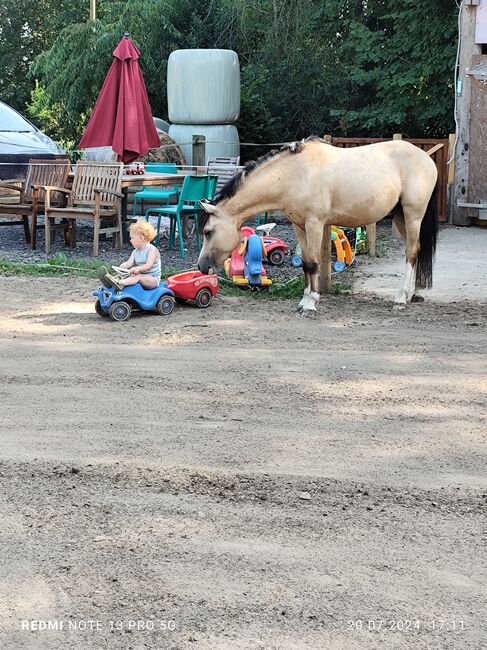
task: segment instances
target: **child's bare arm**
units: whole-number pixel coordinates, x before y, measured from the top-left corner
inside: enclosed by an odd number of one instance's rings
[[[128,268],[126,269],[133,267],[135,263],[134,256],[134,252],[132,252],[132,253],[127,261],[120,264],[120,267],[123,268]]]

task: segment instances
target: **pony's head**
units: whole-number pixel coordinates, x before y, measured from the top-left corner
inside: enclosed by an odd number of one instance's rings
[[[203,228],[204,242],[198,260],[198,267],[200,271],[206,274],[210,270],[222,265],[232,252],[238,245],[241,239],[241,234],[236,220],[226,213],[224,207],[219,205],[214,205],[210,203],[200,202],[201,207],[204,211]]]

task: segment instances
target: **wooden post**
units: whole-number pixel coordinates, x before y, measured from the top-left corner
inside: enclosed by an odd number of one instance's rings
[[[454,182],[455,166],[455,161],[454,156],[455,150],[456,134],[450,134],[448,140],[449,140],[448,151],[448,160],[450,161],[448,165],[448,177],[447,184],[452,186]]]
[[[331,261],[332,257],[331,244],[331,225],[326,225],[323,232],[322,253],[319,270],[319,290],[321,294],[326,293],[330,293],[332,284],[331,279]]]
[[[96,0],[90,0],[90,21],[92,21],[96,20]]]
[[[332,135],[328,134],[325,134],[323,138],[324,142],[328,144],[332,144]]]
[[[368,248],[368,252],[369,256],[376,257],[376,223],[366,225],[367,238]]]
[[[197,167],[196,171],[196,175],[200,174],[200,168],[205,166],[206,151],[205,142],[206,144],[206,139],[204,135],[198,135],[196,134],[192,136],[192,165]],[[182,234],[184,239],[188,238],[187,237],[187,216],[183,216],[182,229]]]
[[[457,86],[454,90],[456,94],[457,124],[457,141],[455,149],[455,159],[454,180],[451,190],[452,211],[451,220],[454,225],[465,226],[470,225],[472,220],[469,216],[469,210],[459,207],[457,203],[472,200],[469,195],[470,157],[470,142],[479,137],[479,133],[471,132],[472,117],[471,112],[478,109],[472,105],[472,90],[475,80],[468,72],[472,66],[474,56],[481,53],[481,46],[475,43],[477,7],[470,2],[465,2],[460,5],[459,14],[461,41],[457,81]]]
[[[393,135],[393,140],[402,140],[403,138],[402,134],[400,133],[396,133],[394,134]]]
[[[205,146],[206,140],[205,136],[201,135],[192,135],[192,166],[205,166]]]

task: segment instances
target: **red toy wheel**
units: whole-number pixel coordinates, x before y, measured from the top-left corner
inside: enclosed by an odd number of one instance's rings
[[[280,249],[275,249],[268,255],[269,262],[273,265],[277,266],[283,263],[284,259],[284,252]]]
[[[207,308],[211,303],[212,296],[211,291],[207,288],[202,288],[197,294],[195,298],[195,302],[198,308]]]

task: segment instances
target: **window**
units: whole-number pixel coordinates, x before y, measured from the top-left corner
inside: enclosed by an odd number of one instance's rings
[[[0,132],[35,132],[36,128],[18,113],[7,105],[0,102]]]

